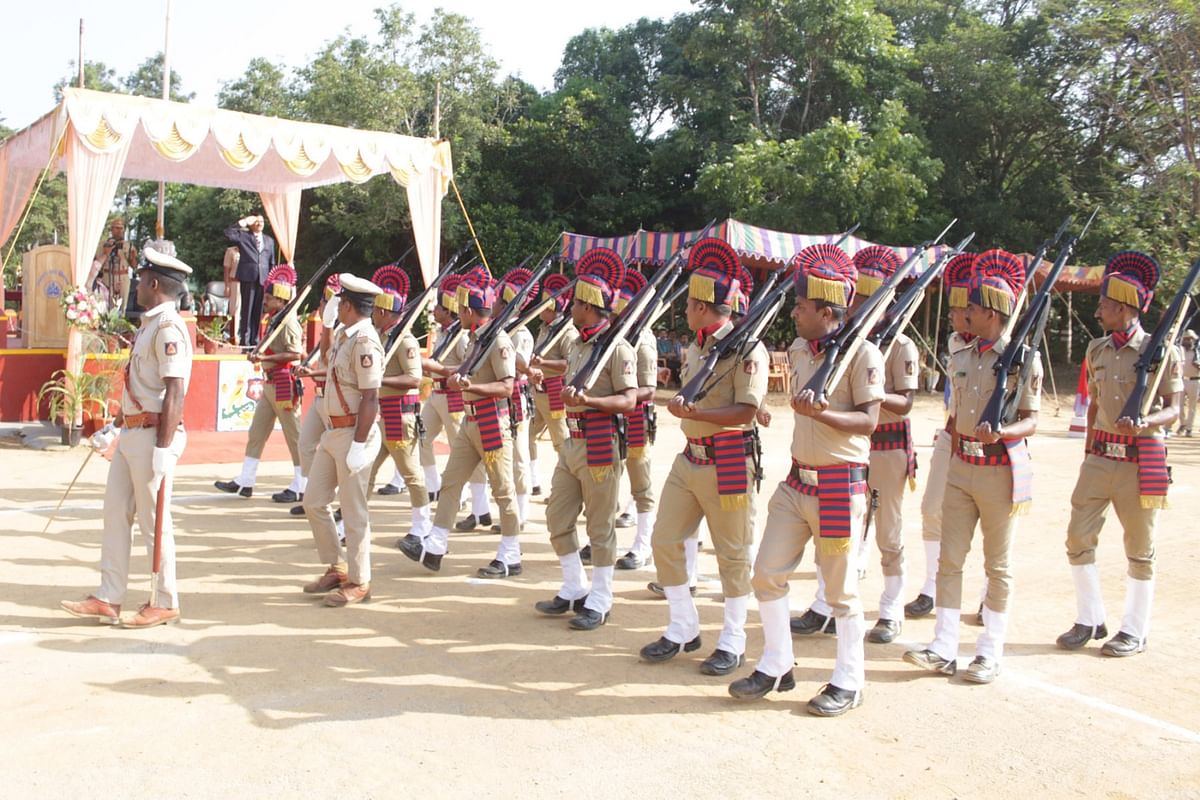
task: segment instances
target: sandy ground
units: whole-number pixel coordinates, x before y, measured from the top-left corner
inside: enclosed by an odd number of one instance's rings
[[[56,609],[59,599],[81,597],[97,586],[102,492],[107,463],[93,457],[59,519],[42,535],[47,516],[84,454],[1,449],[0,662],[4,677],[0,709],[10,728],[0,752],[1,795],[143,797],[509,796],[846,797],[1200,797],[1200,695],[1195,682],[1197,551],[1200,440],[1172,440],[1172,506],[1160,525],[1154,630],[1149,651],[1130,660],[1101,659],[1096,645],[1072,655],[1055,649],[1053,639],[1075,619],[1072,586],[1062,542],[1082,444],[1066,437],[1070,408],[1047,418],[1032,445],[1037,462],[1035,511],[1022,521],[1013,564],[1017,592],[1003,676],[983,688],[928,675],[900,661],[906,644],[929,640],[933,620],[908,621],[900,644],[868,647],[866,700],[861,708],[835,721],[809,717],[802,705],[829,677],[836,640],[824,636],[797,641],[797,691],[747,705],[729,699],[724,678],[703,677],[696,668],[715,643],[721,622],[720,583],[705,580],[699,601],[706,644],[699,653],[656,666],[638,663],[637,648],[660,635],[667,608],[644,589],[653,571],[618,572],[613,620],[595,633],[570,632],[562,619],[538,617],[531,605],[556,591],[559,572],[543,528],[544,504],[533,503],[522,577],[492,584],[469,577],[490,558],[497,540],[487,534],[455,535],[443,572],[431,575],[392,548],[408,517],[405,496],[374,502],[374,602],[342,610],[321,608],[298,588],[318,572],[307,526],[265,497],[291,477],[288,464],[263,464],[259,495],[249,501],[217,493],[210,486],[228,467],[183,465],[175,486],[183,624],[137,632],[81,623]],[[1110,520],[1101,541],[1101,568],[1111,630],[1119,624],[1125,574],[1119,528]],[[769,477],[777,481],[786,469],[791,412],[779,405],[766,445]],[[923,571],[919,529],[919,490],[905,499],[911,598]],[[941,404],[926,396],[913,416],[924,465]],[[661,482],[683,439],[664,412],[655,468]],[[129,609],[146,597],[148,559],[136,545]],[[793,610],[805,609],[814,587],[810,559],[792,586]],[[872,621],[882,582],[877,563],[862,587]],[[982,582],[978,547],[968,564],[965,597],[976,598]],[[762,647],[753,609],[748,640],[751,661]],[[979,629],[964,627],[963,664]],[[701,572],[716,576],[715,560],[706,548]]]

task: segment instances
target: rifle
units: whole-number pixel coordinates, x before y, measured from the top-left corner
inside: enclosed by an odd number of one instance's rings
[[[887,310],[878,326],[867,338],[881,350],[885,363],[897,337],[906,327],[914,315],[926,290],[942,273],[945,266],[951,258],[962,252],[974,239],[976,233],[972,232],[955,246],[940,257],[936,263],[919,276]]]
[[[523,285],[512,301],[507,303],[504,310],[489,323],[481,336],[477,338],[471,350],[455,373],[468,378],[478,367],[483,357],[487,353],[495,339],[521,307],[529,294],[549,269],[551,265],[550,259],[545,259],[527,283]]]
[[[428,357],[432,360],[440,362],[447,352],[449,352],[457,342],[463,333],[460,320],[455,319],[445,330],[442,342],[437,345]]]
[[[1075,218],[1070,214],[1061,224],[1052,238],[1046,240],[1032,258],[1033,271],[1035,272],[1044,259],[1047,252],[1058,244]],[[1018,316],[1017,312],[1020,308],[1032,281],[1032,272],[1027,278],[1013,305],[1013,311],[1005,325],[1001,338],[1011,340],[1012,330]]]
[[[1091,215],[1078,235],[1068,237],[1061,247],[1059,254],[1036,294],[1031,295],[1029,306],[1016,322],[1016,305],[1005,327],[1005,334],[1011,337],[993,367],[996,378],[992,393],[980,418],[980,422],[989,424],[994,432],[1014,418],[1019,394],[1029,378],[1034,363],[1037,359],[1050,311],[1050,294],[1053,286],[1073,252],[1075,245],[1086,233],[1098,212],[1098,207]],[[1033,261],[1033,271],[1027,275],[1021,295],[1033,280],[1039,261]],[[1008,376],[1016,374],[1018,378],[1012,391],[1007,390]]]
[[[641,319],[631,326],[632,337],[627,340],[633,345],[641,331],[664,313],[666,308],[684,291],[674,286],[683,271],[683,262],[673,256],[672,260],[658,273],[652,283],[657,287],[653,301],[647,304]],[[690,242],[673,255],[678,256],[688,247],[706,236],[716,224],[717,219],[713,218]]]
[[[712,385],[720,381],[736,366],[737,362],[756,347],[763,332],[777,316],[794,284],[792,280],[782,281],[784,270],[780,269],[772,274],[758,292],[738,325],[706,355],[705,361],[679,393],[686,403],[693,403],[703,398]],[[738,357],[717,380],[710,383],[711,377],[719,361],[734,353]],[[856,223],[842,235],[833,245],[838,248],[860,227],[860,223]]]
[[[1147,344],[1143,349],[1135,365],[1136,370],[1134,386],[1121,411],[1118,418],[1128,418],[1140,426],[1157,396],[1169,347],[1174,347],[1174,341],[1182,327],[1188,305],[1192,300],[1190,292],[1200,278],[1200,259],[1196,259],[1191,266],[1180,288],[1159,321]],[[1151,370],[1155,374],[1150,377]]]
[[[311,291],[316,282],[323,277],[325,273],[334,262],[356,237],[352,236],[317,269],[301,289],[275,317],[269,324],[268,329],[259,344],[251,351],[255,354],[260,354],[271,344],[282,328],[283,323],[293,314]]]
[[[536,303],[532,306],[516,321],[509,325],[508,330],[511,331],[530,323],[565,294],[573,290],[573,284],[568,284],[559,291],[547,298]],[[569,310],[564,316],[569,319]]]
[[[384,365],[388,364],[399,346],[400,340],[411,328],[430,300],[435,296],[437,289],[445,278],[454,271],[457,261],[465,251],[465,247],[457,252],[448,260],[434,280],[413,300],[403,309],[401,318],[390,331],[385,350]]]
[[[636,341],[641,328],[633,323],[642,321],[646,318],[646,312],[660,289],[668,279],[673,282],[683,267],[682,256],[684,252],[707,233],[715,223],[715,219],[700,232],[676,251],[669,262],[655,276],[629,303],[600,336],[590,353],[588,358],[566,385],[580,391],[585,391],[591,388],[619,340],[625,338],[629,341]]]

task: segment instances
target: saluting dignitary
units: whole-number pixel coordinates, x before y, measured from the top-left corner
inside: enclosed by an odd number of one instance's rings
[[[340,607],[370,598],[370,524],[367,504],[369,469],[380,447],[380,434],[376,424],[383,371],[383,351],[371,318],[376,297],[382,292],[374,283],[346,272],[340,274],[337,313],[341,327],[336,331],[328,357],[327,385],[323,400],[328,427],[321,437],[314,459],[303,505],[313,532],[319,558],[328,567],[324,575],[303,587],[306,593],[325,593],[325,606]],[[345,554],[339,540],[331,504],[336,494],[344,520]]]
[[[970,287],[966,323],[975,337],[972,346],[953,355],[950,365],[952,388],[951,418],[947,426],[953,435],[952,454],[942,511],[942,532],[936,593],[936,618],[934,638],[927,648],[907,651],[904,659],[925,669],[950,676],[957,671],[962,599],[962,569],[978,523],[981,530],[987,588],[982,613],[984,630],[976,642],[976,656],[964,672],[966,681],[988,684],[998,676],[1007,628],[1011,583],[1009,561],[1017,514],[1027,508],[1031,500],[1032,468],[1025,438],[1036,432],[1043,369],[1040,356],[1033,363],[1025,386],[1017,386],[1018,375],[1005,376],[1010,390],[1018,393],[1016,420],[995,430],[980,419],[998,378],[992,368],[1009,343],[1003,336],[1007,317],[1018,312],[1015,304],[1027,277],[1022,259],[1003,250],[990,250],[977,255]]]
[[[570,278],[561,274],[550,274],[542,280],[542,301],[550,300],[556,293],[563,292],[539,316],[542,325],[535,340],[535,349],[542,348],[541,354],[531,360],[530,379],[533,387],[534,415],[529,431],[530,469],[533,496],[541,494],[541,487],[538,457],[537,438],[546,430],[549,434],[557,463],[557,454],[568,435],[565,407],[561,398],[567,354],[579,335],[570,314],[572,296],[570,291],[562,291],[572,284]],[[543,346],[551,332],[551,325],[565,316],[566,320],[558,339],[548,347]]]
[[[681,430],[688,439],[684,451],[676,457],[661,494],[652,537],[652,549],[658,580],[668,599],[670,622],[663,636],[640,650],[641,659],[651,662],[667,661],[682,651],[691,652],[701,648],[699,616],[688,585],[684,541],[693,534],[702,517],[707,523],[716,553],[724,597],[724,625],[715,650],[700,666],[703,674],[726,675],[744,662],[746,617],[750,592],[750,551],[753,539],[755,462],[755,416],[767,390],[768,357],[761,341],[749,354],[726,366],[723,362],[710,380],[705,396],[692,404],[677,395],[668,405],[668,412],[681,419]],[[698,370],[711,349],[732,332],[731,305],[739,290],[737,255],[726,242],[709,237],[694,244],[688,257],[689,278],[686,322],[697,338],[689,347],[681,380],[685,385]]]
[[[640,332],[635,346],[637,389],[636,405],[625,417],[625,434],[627,445],[626,464],[632,498],[636,513],[636,533],[630,548],[615,564],[617,569],[628,570],[637,569],[652,562],[651,536],[655,509],[655,498],[651,474],[652,447],[656,434],[656,412],[654,404],[657,385],[657,343],[650,325],[646,325]],[[630,270],[626,273],[616,305],[617,314],[647,285],[647,279],[639,272]]]
[[[430,503],[419,461],[419,416],[421,409],[419,390],[422,377],[421,353],[417,340],[410,332],[404,332],[395,346],[395,351],[385,365],[379,394],[380,418],[383,445],[373,464],[368,487],[372,485],[375,474],[390,455],[407,488],[411,505],[411,535],[418,542],[424,538],[430,524]],[[409,283],[407,275],[397,265],[386,265],[375,271],[371,280],[382,290],[374,299],[373,321],[382,340],[386,341],[389,332],[399,321],[408,297]]]
[[[252,363],[262,365],[265,374],[261,396],[256,403],[248,434],[241,472],[235,480],[214,482],[216,489],[248,498],[252,496],[262,453],[278,419],[292,460],[294,474],[291,484],[283,491],[271,496],[276,503],[295,503],[302,499],[306,481],[301,464],[299,445],[300,411],[301,404],[294,368],[303,356],[303,333],[298,315],[290,312],[283,317],[285,305],[295,296],[297,277],[295,270],[289,265],[279,265],[271,269],[264,291],[263,308],[271,317],[271,326],[280,326],[269,346],[261,350],[253,350],[246,357]]]
[[[933,611],[941,536],[942,508],[945,486],[951,458],[951,445],[952,433],[945,427],[936,432],[921,505],[922,521],[922,536],[925,558],[925,577],[923,585],[916,598],[903,607],[907,618],[922,618]],[[966,326],[966,313],[971,275],[975,259],[975,254],[961,253],[950,260],[944,269],[942,281],[947,294],[948,316],[951,331],[947,345],[950,356],[970,346],[974,338]]]
[[[874,345],[865,341],[853,352],[841,355],[851,361],[839,381],[819,403],[812,390],[803,388],[825,362],[828,342],[843,328],[861,278],[849,256],[832,244],[819,244],[803,249],[795,258],[796,302],[791,314],[798,336],[789,349],[792,384],[798,392],[791,400],[794,416],[791,468],[769,501],[766,525],[754,568],[753,583],[763,627],[764,650],[754,673],[729,685],[730,694],[739,699],[756,699],[772,691],[788,691],[796,686],[792,670],[794,658],[788,615],[788,580],[800,562],[809,539],[814,542],[818,575],[824,585],[837,629],[837,655],[831,680],[807,705],[808,712],[821,716],[837,716],[860,705],[865,680],[864,617],[858,590],[858,565],[868,503],[866,479],[872,433],[885,395],[882,356]]]
[[[1169,478],[1164,430],[1176,420],[1182,384],[1180,367],[1175,348],[1168,346],[1154,403],[1145,417],[1131,418],[1121,413],[1136,379],[1136,362],[1152,338],[1140,325],[1140,315],[1148,311],[1160,273],[1158,263],[1148,255],[1127,250],[1111,257],[1105,269],[1096,315],[1107,335],[1089,342],[1086,359],[1089,397],[1086,453],[1071,500],[1072,509],[1065,546],[1074,579],[1077,608],[1076,623],[1056,640],[1059,646],[1072,651],[1107,635],[1104,605],[1095,558],[1099,537],[1110,502],[1123,526],[1127,573],[1124,613],[1119,631],[1100,648],[1103,656],[1132,656],[1146,649],[1154,588],[1154,532],[1159,509],[1166,507]]]
[[[512,457],[512,437],[508,416],[508,404],[516,371],[515,354],[510,337],[504,331],[491,329],[497,286],[485,266],[478,266],[465,274],[456,291],[461,323],[468,332],[468,355],[483,351],[471,375],[452,373],[447,380],[447,389],[463,392],[465,420],[451,444],[451,452],[442,477],[443,481],[432,527],[420,544],[406,538],[398,544],[404,554],[432,571],[440,570],[443,557],[447,553],[449,527],[453,524],[464,484],[482,462],[501,517],[501,539],[495,559],[477,571],[478,577],[497,578],[519,575],[521,571],[519,539],[520,526],[513,490]]]
[[[511,429],[513,440],[513,485],[520,523],[523,527],[527,523],[529,499],[533,484],[531,472],[529,434],[529,423],[532,412],[532,402],[530,396],[528,370],[534,344],[534,338],[525,325],[520,325],[509,331],[515,355],[516,372],[509,404]],[[509,271],[500,282],[497,292],[496,315],[502,313],[509,304],[515,301],[518,294],[533,278],[532,272],[525,268],[514,268]],[[516,312],[519,317],[536,297],[540,287],[535,283]],[[492,532],[500,532],[499,526],[492,526]]]
[[[93,437],[93,446],[104,451],[122,429],[105,486],[100,588],[82,601],[63,601],[60,607],[75,616],[94,619],[105,624],[118,624],[128,585],[132,523],[136,517],[149,556],[153,562],[157,497],[161,490],[163,497],[160,550],[161,564],[152,593],[153,603],[145,603],[124,627],[143,628],[175,621],[180,617],[176,580],[175,548],[170,507],[175,466],[187,442],[182,428],[183,408],[191,372],[193,345],[175,305],[186,291],[185,282],[192,268],[175,258],[146,247],[144,255],[149,265],[139,270],[136,300],[145,310],[125,370],[125,382],[115,428],[107,428]]]
[[[614,522],[617,510],[622,468],[619,437],[619,416],[632,410],[636,401],[635,355],[623,337],[616,342],[602,364],[592,387],[581,391],[568,386],[562,396],[568,411],[569,438],[560,448],[547,509],[547,527],[562,570],[562,585],[553,599],[534,604],[537,612],[557,616],[571,609],[577,612],[568,624],[575,630],[593,630],[607,622],[613,602],[612,586],[616,549]],[[626,268],[620,255],[609,248],[592,248],[579,260],[571,313],[580,335],[568,354],[567,378],[572,381],[593,355],[595,347],[602,347]],[[593,575],[590,590],[580,554],[576,526],[582,508],[592,552]]]

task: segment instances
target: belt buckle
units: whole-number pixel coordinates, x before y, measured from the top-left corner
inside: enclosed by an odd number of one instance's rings
[[[567,426],[570,431],[578,433],[583,431],[583,420],[577,418],[567,417]]]
[[[960,444],[961,449],[964,454],[972,457],[981,458],[985,455],[983,442],[962,440],[961,439]]]
[[[1122,443],[1112,442],[1104,442],[1104,455],[1110,458],[1123,459],[1127,457],[1127,445]]]
[[[796,468],[797,479],[804,485],[815,487],[819,487],[819,475],[817,470]]]
[[[702,460],[709,460],[709,456],[708,447],[705,445],[692,443],[690,441],[687,445],[689,454],[691,455],[693,459]]]

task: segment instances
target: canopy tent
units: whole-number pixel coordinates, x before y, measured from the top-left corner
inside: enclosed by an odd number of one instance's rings
[[[68,178],[68,231],[73,280],[77,285],[85,282],[121,177],[258,191],[285,260],[295,258],[301,190],[346,181],[360,184],[379,174],[388,174],[406,188],[417,252],[426,283],[435,277],[440,257],[441,203],[453,174],[449,142],[265,117],[156,99],[65,88],[61,105],[0,145],[0,245],[8,241],[31,194],[36,178],[45,169],[66,170]],[[73,334],[68,346],[68,365],[73,365],[78,336]]]

